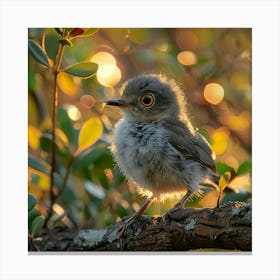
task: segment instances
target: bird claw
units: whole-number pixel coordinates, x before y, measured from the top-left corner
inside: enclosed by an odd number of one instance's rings
[[[116,231],[117,238],[120,239],[122,238],[125,232],[131,224],[132,224],[136,217],[133,216],[129,218],[121,223],[119,228]]]

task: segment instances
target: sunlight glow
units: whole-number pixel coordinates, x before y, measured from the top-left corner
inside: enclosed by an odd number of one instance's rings
[[[224,153],[226,150],[228,146],[228,140],[230,133],[227,128],[223,127],[219,127],[212,135],[212,139],[213,143],[212,142],[212,147],[216,155],[220,155]]]
[[[68,105],[66,108],[67,113],[70,119],[74,121],[77,121],[81,119],[81,114],[79,110],[76,106],[72,105]]]
[[[116,58],[115,60],[114,56],[107,52],[102,51],[97,53],[92,56],[90,61],[95,63],[99,65],[106,64],[116,64]]]
[[[193,65],[197,63],[197,58],[195,53],[190,51],[183,51],[178,54],[177,59],[178,60],[180,64],[188,66]]]
[[[228,117],[227,122],[228,126],[233,130],[241,132],[246,131],[248,130],[251,124],[251,115],[246,110],[239,115],[232,115]]]
[[[97,79],[100,84],[106,87],[112,87],[116,85],[121,79],[121,72],[119,68],[114,64],[103,64],[99,66],[97,72]]]
[[[81,96],[80,101],[83,106],[88,109],[89,109],[93,108],[95,104],[95,100],[93,96],[85,94],[86,95]]]
[[[220,103],[223,100],[224,96],[224,89],[220,84],[216,83],[210,83],[206,85],[204,89],[204,98],[210,103],[216,105]]]

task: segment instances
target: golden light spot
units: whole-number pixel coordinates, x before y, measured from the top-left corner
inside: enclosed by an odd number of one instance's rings
[[[219,104],[223,99],[224,95],[224,90],[222,86],[220,84],[216,83],[210,83],[206,85],[204,89],[204,97],[207,101],[208,102],[215,105]]]
[[[212,141],[213,141],[212,145],[211,145],[216,155],[220,155],[224,153],[226,151],[228,144],[228,140],[230,133],[225,127],[221,127],[216,130],[215,131],[212,135]]]
[[[66,108],[67,113],[70,119],[74,121],[77,121],[81,119],[81,114],[79,110],[76,106],[72,105],[67,105]]]
[[[83,106],[88,109],[91,109],[95,104],[95,100],[93,96],[89,95],[83,95],[82,97],[81,95],[80,101]]]
[[[121,72],[119,68],[114,64],[103,64],[99,66],[97,72],[97,79],[100,84],[106,87],[112,87],[114,86],[120,81],[121,77]]]
[[[130,206],[128,202],[126,200],[122,199],[120,202],[120,204],[121,204],[123,208],[128,209]]]
[[[239,163],[235,156],[228,156],[224,161],[226,164],[232,167],[233,167],[236,171],[239,165]]]
[[[252,191],[251,186],[251,177],[249,173],[235,177],[231,182],[230,185],[234,186],[233,187],[238,189],[239,188],[245,189],[246,191],[250,192]]]
[[[75,96],[76,95],[78,91],[77,84],[77,79],[63,72],[60,72],[58,76],[58,85],[62,92],[67,95],[71,96]]]
[[[112,184],[113,180],[113,174],[111,169],[105,169],[104,172],[109,183]]]
[[[155,45],[156,49],[162,52],[164,52],[168,51],[169,46],[167,42],[160,42]]]
[[[116,58],[115,60],[114,56],[107,52],[102,51],[93,55],[91,59],[91,62],[93,62],[99,65],[106,64],[116,64]]]
[[[190,51],[184,51],[180,52],[177,56],[177,60],[183,65],[184,65],[188,66],[193,65],[197,63],[197,58],[195,53]]]
[[[53,209],[58,215],[62,215],[64,212],[64,210],[59,204],[55,203],[53,205]]]
[[[244,112],[243,112],[239,115],[238,116],[232,115],[228,117],[227,123],[232,130],[238,131],[240,132],[248,130],[251,122],[250,114],[246,111]]]

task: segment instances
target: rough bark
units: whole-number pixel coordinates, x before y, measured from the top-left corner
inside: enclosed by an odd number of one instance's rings
[[[124,221],[115,224],[103,229],[95,230],[81,230],[77,235],[70,250],[81,251],[185,251],[193,249],[206,248],[225,249],[245,251],[251,251],[251,233],[252,207],[250,203],[246,203],[234,202],[218,208],[197,208],[173,209],[163,216],[156,217],[148,216],[143,216],[136,219],[124,232],[120,239],[118,236],[118,230]]]

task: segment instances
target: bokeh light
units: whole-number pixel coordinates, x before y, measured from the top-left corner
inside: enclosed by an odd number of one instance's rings
[[[235,131],[241,132],[246,131],[250,128],[251,124],[251,116],[246,110],[239,115],[230,115],[227,119],[227,123],[230,128]]]
[[[112,87],[119,83],[119,82],[121,79],[121,72],[119,68],[114,64],[103,64],[99,66],[97,72],[97,79],[100,84],[106,87]]]
[[[106,64],[116,64],[116,58],[115,60],[114,56],[107,52],[101,51],[102,52],[98,52],[91,57],[91,62],[93,62],[99,65]]]
[[[83,106],[88,109],[91,109],[95,104],[95,100],[93,96],[89,95],[83,95],[82,97],[81,95],[80,101]]]
[[[195,53],[190,51],[184,51],[180,52],[177,56],[177,60],[183,65],[184,65],[188,66],[193,65],[197,63],[197,58]]]
[[[216,105],[220,103],[223,100],[224,96],[224,89],[220,84],[216,83],[210,83],[206,85],[204,89],[204,98],[210,103]]]
[[[228,139],[230,135],[230,133],[227,128],[223,127],[221,127],[214,131],[213,135],[212,133],[212,138],[213,144],[212,142],[212,147],[216,155],[220,155],[224,153],[226,151],[228,144]]]
[[[70,119],[74,121],[77,121],[81,119],[81,114],[79,110],[76,106],[72,105],[68,105],[66,106],[65,106],[67,113]]]

